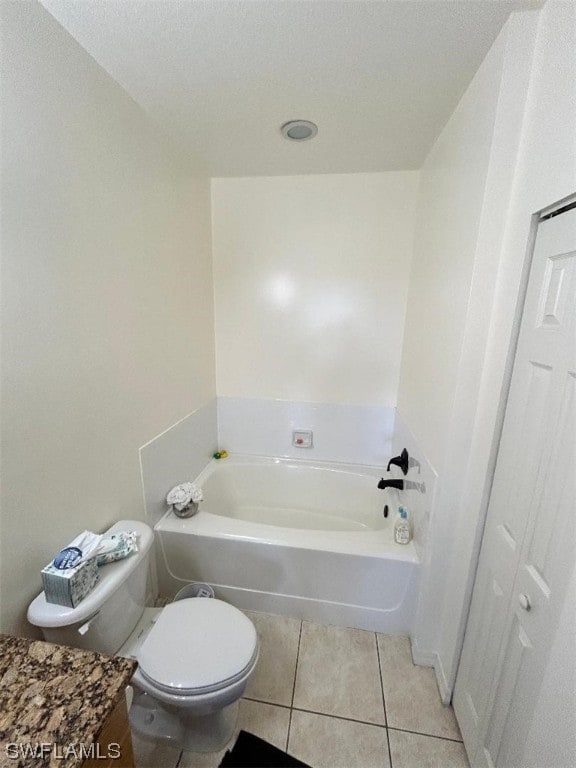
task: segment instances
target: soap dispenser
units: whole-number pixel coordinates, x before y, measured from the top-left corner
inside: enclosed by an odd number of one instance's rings
[[[409,544],[412,538],[412,530],[411,523],[408,518],[408,511],[402,506],[400,506],[398,512],[398,516],[394,526],[394,539],[396,543],[403,545]]]

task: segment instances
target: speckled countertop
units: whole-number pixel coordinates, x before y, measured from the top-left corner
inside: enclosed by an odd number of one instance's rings
[[[48,766],[52,768],[74,768],[81,765],[86,755],[80,746],[93,744],[132,676],[137,664],[134,660],[107,656],[92,652],[24,638],[0,635],[0,768],[38,768]]]

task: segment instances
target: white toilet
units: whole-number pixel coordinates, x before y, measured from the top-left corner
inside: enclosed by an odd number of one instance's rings
[[[240,610],[218,599],[192,598],[177,601],[163,608],[145,608],[146,591],[150,550],[153,539],[153,531],[143,522],[126,520],[115,524],[107,533],[136,530],[139,536],[137,553],[100,569],[100,580],[92,592],[74,609],[46,602],[43,591],[28,607],[28,621],[40,628],[47,641],[115,655],[130,656],[137,659],[138,667],[132,679],[134,697],[130,710],[131,727],[141,735],[173,740],[188,750],[206,752],[218,750],[230,739],[235,726],[238,703],[255,668],[258,657],[258,641],[254,625]]]

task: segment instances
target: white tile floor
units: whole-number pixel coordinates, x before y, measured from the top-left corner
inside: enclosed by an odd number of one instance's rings
[[[238,730],[243,729],[261,737],[315,768],[469,768],[453,709],[442,707],[432,670],[412,665],[409,638],[389,636],[360,630],[329,627],[291,618],[246,611],[257,627],[261,648],[257,670],[241,702],[236,734],[227,748],[233,746]],[[167,745],[154,744],[135,737],[134,742],[137,768],[217,768],[226,750],[206,755],[180,751]]]

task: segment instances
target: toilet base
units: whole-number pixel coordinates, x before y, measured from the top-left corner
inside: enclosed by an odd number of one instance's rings
[[[177,714],[162,707],[160,703],[145,692],[135,694],[129,713],[130,726],[134,733],[145,738],[171,742],[185,750],[204,753],[217,751],[223,748],[233,736],[238,716],[238,700],[210,715],[193,716],[186,712]]]
[[[239,703],[236,701],[213,714],[186,719],[184,730],[183,749],[195,752],[215,752],[223,748],[232,738],[238,718]]]
[[[172,742],[180,747],[184,738],[184,726],[174,714],[163,709],[154,698],[143,692],[136,692],[129,710],[129,721],[132,732],[144,738],[161,741]]]

